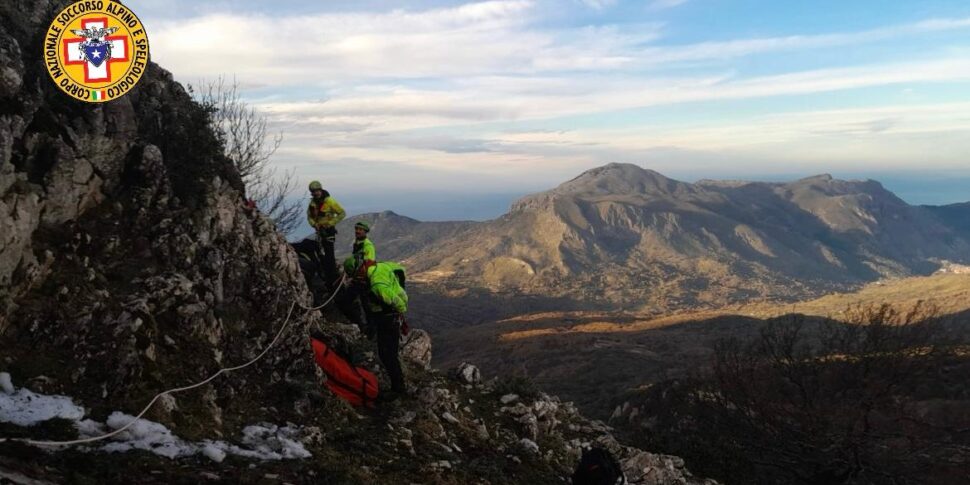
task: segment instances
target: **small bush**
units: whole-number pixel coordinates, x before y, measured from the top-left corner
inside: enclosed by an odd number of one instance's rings
[[[494,388],[494,392],[499,395],[514,394],[518,395],[523,401],[533,401],[539,397],[539,390],[536,384],[529,377],[520,375],[511,375],[500,378],[496,383]]]

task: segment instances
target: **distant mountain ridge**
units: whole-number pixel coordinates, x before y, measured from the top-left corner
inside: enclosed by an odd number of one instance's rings
[[[921,206],[925,209],[931,212],[944,221],[952,228],[963,235],[966,238],[970,238],[970,202],[966,202],[939,206]]]
[[[459,231],[475,225],[473,221],[423,222],[388,210],[378,213],[370,213],[352,216],[338,224],[338,235],[335,243],[337,255],[350,255],[354,237],[354,225],[360,221],[366,222],[372,229],[369,236],[372,240],[381,242],[378,254],[378,259],[399,259],[415,253],[443,238],[449,237]]]
[[[429,280],[577,299],[627,307],[649,306],[662,310],[691,305],[715,305],[755,298],[798,298],[844,289],[886,277],[929,274],[939,266],[938,260],[968,263],[970,248],[966,203],[940,207],[910,206],[874,180],[843,181],[824,174],[786,183],[701,181],[693,184],[674,180],[632,164],[613,164],[591,169],[549,191],[526,196],[515,202],[507,214],[487,222],[424,223],[390,213],[357,216],[374,221],[374,239],[381,259],[404,259],[415,272]]]

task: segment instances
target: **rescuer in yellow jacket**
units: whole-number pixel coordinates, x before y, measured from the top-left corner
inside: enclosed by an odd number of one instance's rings
[[[319,181],[313,181],[308,185],[312,197],[307,210],[307,216],[309,224],[317,232],[320,245],[324,255],[322,263],[325,280],[330,288],[334,287],[338,276],[335,258],[334,243],[337,232],[335,226],[346,217],[345,209],[324,189]]]

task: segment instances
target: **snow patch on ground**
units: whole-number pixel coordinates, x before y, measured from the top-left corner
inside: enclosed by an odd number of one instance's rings
[[[202,454],[214,462],[221,463],[225,459],[226,453],[221,449],[217,447],[210,444],[204,444],[201,450]]]
[[[138,419],[130,427],[111,438],[114,442],[109,443],[100,448],[104,452],[122,452],[137,449],[148,451],[171,459],[196,454],[198,447],[184,441],[173,435],[171,431],[164,425],[143,419]],[[116,411],[107,418],[106,424],[110,431],[120,429],[133,420],[135,417]],[[105,434],[103,431],[94,435]]]
[[[7,394],[12,394],[16,391],[13,386],[10,374],[6,372],[0,372],[0,390]]]
[[[144,450],[172,459],[201,454],[218,463],[223,461],[228,454],[259,460],[274,460],[307,458],[312,456],[301,441],[302,430],[294,424],[282,427],[269,423],[261,423],[243,428],[242,446],[222,441],[206,440],[200,443],[188,442],[177,437],[165,425],[119,412],[112,413],[104,424],[84,417],[84,409],[65,396],[49,396],[35,393],[26,389],[14,390],[8,373],[0,373],[0,422],[7,422],[26,427],[54,418],[62,418],[72,420],[81,438],[97,437],[124,427],[134,421],[127,429],[108,439],[103,446],[86,448],[90,451],[119,452],[134,450]]]
[[[114,440],[99,449],[108,452],[122,452],[138,449],[148,451],[171,459],[199,454],[206,456],[216,462],[220,462],[229,454],[258,460],[274,460],[307,458],[313,455],[305,449],[300,439],[302,432],[297,426],[281,427],[267,423],[247,426],[243,430],[242,447],[223,441],[206,440],[200,443],[188,442],[177,437],[165,425],[144,419],[138,419],[132,426],[110,439]],[[135,417],[116,411],[105,421],[106,428],[98,423],[89,420],[79,423],[78,430],[89,436],[96,436],[112,430],[120,429],[132,421]]]
[[[84,409],[75,404],[69,397],[56,395],[52,396],[38,394],[23,388],[15,390],[11,382],[10,375],[3,372],[0,376],[0,387],[4,388],[0,396],[0,422],[8,422],[18,426],[27,427],[55,418],[62,418],[74,421],[81,419],[84,415]]]
[[[221,441],[204,441],[204,446],[212,447],[223,452],[248,458],[253,458],[265,460],[274,460],[307,458],[313,455],[305,449],[300,439],[301,432],[299,428],[290,426],[282,427],[267,423],[261,423],[257,425],[251,425],[244,428],[242,442],[249,448],[244,448]]]

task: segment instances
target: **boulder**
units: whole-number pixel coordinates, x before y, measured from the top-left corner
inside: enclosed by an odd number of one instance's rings
[[[402,346],[401,354],[404,358],[417,364],[426,369],[430,367],[432,352],[432,343],[430,335],[426,331],[419,329],[412,329],[407,336]]]
[[[460,382],[467,384],[475,385],[481,383],[481,374],[478,368],[470,363],[463,362],[455,369],[454,374],[455,378]]]

